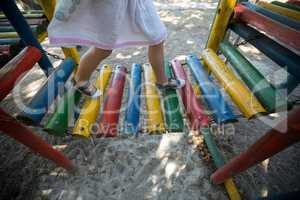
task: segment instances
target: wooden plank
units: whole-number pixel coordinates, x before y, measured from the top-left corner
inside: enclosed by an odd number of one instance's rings
[[[270,10],[279,14],[289,17],[298,21],[300,21],[300,13],[294,10],[287,8],[286,8],[276,5],[262,1],[259,1],[257,4],[262,7]]]
[[[104,98],[105,90],[109,82],[112,71],[112,66],[110,65],[104,65],[101,70],[100,74],[97,78],[94,84],[95,84],[96,88],[98,88],[102,96],[99,97],[95,99],[87,98],[81,110],[80,116],[79,117],[76,123],[72,134],[75,135],[84,137],[88,137],[93,133],[92,128],[95,123],[100,110],[100,107],[102,103]]]
[[[174,75],[176,79],[180,79],[185,80],[185,86],[180,89],[179,90],[180,95],[184,106],[185,108],[185,112],[190,122],[190,126],[192,130],[198,130],[209,125],[209,118],[205,115],[204,111],[204,107],[199,103],[197,98],[193,90],[191,83],[190,83],[186,73],[184,70],[180,61],[175,59],[171,62]]]
[[[116,137],[118,133],[119,129],[119,128],[118,124],[120,111],[122,102],[122,98],[125,85],[126,77],[127,70],[125,66],[117,65],[115,69],[108,89],[107,90],[102,112],[100,116],[99,127],[97,132],[97,136],[112,137]]]
[[[160,97],[156,87],[156,78],[153,70],[150,64],[144,64],[143,67],[144,71],[145,91],[146,104],[147,110],[147,130],[150,134],[157,133],[164,133],[165,131],[165,127],[163,115],[161,108],[161,106]]]
[[[268,112],[276,112],[282,110],[287,110],[287,99],[284,99],[283,97],[266,79],[243,55],[232,45],[229,42],[225,41],[220,44],[220,50],[225,56],[229,61],[235,70],[250,89]],[[299,69],[299,75],[300,73],[300,67]]]
[[[296,54],[292,51],[273,40],[267,36],[261,33],[255,29],[251,27],[241,23],[230,24],[230,29],[240,36],[246,40],[264,54],[271,59],[277,64],[285,69],[289,74],[288,79],[283,87],[284,88],[288,89],[288,94],[290,93],[298,86],[299,82],[296,77],[292,75],[299,69],[300,56]]]
[[[240,4],[239,4],[235,7],[236,19],[248,24],[249,24],[265,32],[269,35],[274,37],[280,41],[293,48],[298,51],[300,51],[300,32],[296,31],[296,30],[275,21],[256,12],[251,10],[248,8]]]
[[[218,80],[223,86],[226,91],[230,96],[245,117],[249,119],[255,116],[266,112],[266,111],[259,102],[256,98],[243,84],[234,74],[232,70],[216,55],[213,50],[207,49],[203,51],[202,56],[205,64],[212,72]]]
[[[35,63],[37,63],[41,56],[40,50],[34,47],[26,47],[16,56],[0,70],[0,100],[1,102],[14,87],[16,82],[16,81],[33,67]]]
[[[128,103],[126,112],[125,116],[124,131],[125,134],[137,135],[139,131],[140,125],[139,127],[140,121],[140,111],[141,97],[142,77],[142,66],[139,64],[133,64],[131,70],[130,89],[129,87]]]
[[[190,55],[186,58],[188,66],[190,67],[192,72],[200,87],[201,92],[203,96],[213,115],[214,119],[217,123],[224,123],[237,121],[237,119],[232,110],[222,95],[219,89],[212,80],[208,73],[205,71],[204,67],[198,58],[194,55]]]

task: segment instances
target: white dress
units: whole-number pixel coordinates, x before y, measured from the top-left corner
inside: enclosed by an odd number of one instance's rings
[[[90,46],[94,46],[99,48],[111,50],[113,49],[138,45],[153,45],[158,44],[166,39],[167,35],[166,27],[162,23],[153,3],[153,0],[59,0],[59,1],[56,7],[54,16],[48,28],[48,34],[51,45],[60,46],[73,46],[77,45]]]

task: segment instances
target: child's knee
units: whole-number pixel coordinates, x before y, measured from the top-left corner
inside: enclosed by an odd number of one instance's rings
[[[107,50],[94,47],[91,49],[91,53],[97,57],[104,58],[105,58],[111,55],[112,51],[113,50]]]

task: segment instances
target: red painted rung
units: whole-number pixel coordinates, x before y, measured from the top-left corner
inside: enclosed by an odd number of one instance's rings
[[[300,51],[300,33],[296,30],[277,22],[267,17],[249,9],[246,7],[240,4],[238,4],[235,8],[236,19],[256,27],[262,31],[275,38],[296,50]]]
[[[258,163],[272,156],[290,146],[295,143],[300,141],[300,106],[298,108],[290,112],[286,120],[284,120],[276,126],[276,128],[272,129],[268,132],[261,138],[252,145],[244,152],[230,160],[226,165],[219,169],[213,174],[211,178],[214,183],[219,184],[223,182],[228,178],[244,171]],[[283,127],[287,127],[287,131],[283,133],[278,131]]]
[[[300,1],[298,0],[289,0],[287,3],[293,4],[300,7]]]
[[[32,131],[21,124],[16,120],[0,108],[0,131],[9,136],[13,138],[19,142],[30,148],[33,152],[38,153],[42,156],[54,162],[58,165],[66,169],[67,170],[75,170],[75,165],[66,157],[61,153],[53,148],[52,146],[47,143],[41,138],[33,133]]]
[[[97,136],[113,137],[117,136],[118,132],[118,123],[120,111],[122,100],[123,92],[125,84],[127,70],[126,67],[122,66],[117,66],[115,70],[111,81],[108,90],[107,88],[106,96],[102,113],[100,117],[99,128],[97,132]]]
[[[24,73],[31,69],[34,66],[35,62],[36,64],[41,57],[41,55],[40,50],[34,47],[27,47],[24,49],[15,57],[2,68],[1,67],[0,74],[0,101],[2,101],[10,92],[13,89],[16,82],[20,76],[24,75]]]
[[[209,120],[207,116],[203,113],[203,108],[199,103],[195,95],[192,87],[184,70],[179,60],[172,60],[171,64],[174,74],[177,79],[181,79],[185,80],[185,86],[179,90],[180,95],[185,108],[185,111],[191,123],[191,128],[195,130],[202,128],[203,126],[207,126],[209,124]]]

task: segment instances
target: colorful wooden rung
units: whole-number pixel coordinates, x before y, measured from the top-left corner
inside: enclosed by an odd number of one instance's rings
[[[276,127],[272,129],[252,145],[244,152],[230,160],[226,165],[216,171],[211,177],[212,181],[216,184],[220,184],[230,177],[242,172],[246,170],[256,164],[272,156],[290,146],[295,143],[300,142],[300,108],[298,107],[289,113],[287,119],[286,119],[279,123]],[[281,129],[286,128],[286,131]]]
[[[123,93],[126,79],[126,75],[127,71],[126,67],[117,65],[112,77],[109,87],[106,93],[106,97],[104,103],[103,110],[100,116],[99,127],[97,132],[97,136],[112,137],[113,137],[117,136],[119,127],[118,126],[119,117],[122,100]]]
[[[41,56],[40,50],[34,47],[27,47],[24,49],[15,57],[0,70],[0,101],[2,101],[14,87],[15,84],[18,79],[33,67],[35,63],[37,63]]]
[[[210,132],[209,128],[204,128],[200,130],[202,131],[201,132],[204,137],[204,140],[212,157],[217,168],[221,168],[224,164],[225,166],[225,161],[216,144],[211,133]],[[240,200],[241,198],[241,197],[238,191],[232,178],[229,178],[224,181],[224,183],[225,187],[231,200]]]
[[[274,20],[284,25],[286,25],[299,31],[300,31],[300,21],[295,20],[285,16],[279,14],[271,11],[269,10],[256,5],[249,2],[243,2],[241,4],[252,10],[257,12]]]
[[[75,107],[78,103],[80,99],[81,95],[80,93],[73,88],[67,88],[67,90],[61,99],[58,100],[57,106],[54,113],[50,116],[46,123],[44,127],[44,130],[51,134],[58,136],[65,136],[66,134],[67,128],[68,130],[70,120],[75,118],[74,117]]]
[[[295,11],[300,12],[300,7],[292,4],[290,3],[285,3],[277,1],[270,2],[272,3],[272,4],[286,8],[291,9]]]
[[[286,2],[297,6],[300,7],[300,1],[298,0],[289,0]]]
[[[280,66],[285,68],[289,73],[294,75],[288,76],[288,80],[286,86],[289,94],[298,86],[299,82],[295,77],[299,77],[299,73],[297,71],[299,70],[300,56],[296,54],[292,51],[286,48],[265,35],[261,33],[253,28],[248,26],[241,23],[230,24],[230,29],[243,38],[271,59]]]
[[[233,14],[234,6],[235,6],[237,1],[235,0],[220,0],[217,9],[210,32],[206,47],[211,49],[215,51],[215,53],[218,49],[219,43],[223,40],[227,30],[227,27]]]
[[[208,126],[209,122],[209,118],[204,114],[204,109],[199,103],[196,96],[195,95],[191,84],[190,83],[186,73],[184,70],[180,61],[175,59],[171,63],[174,75],[176,79],[180,79],[185,80],[185,86],[180,89],[179,90],[180,95],[182,100],[182,102],[185,108],[185,112],[190,122],[190,126],[192,130],[198,130],[201,128]]]
[[[276,5],[262,1],[259,1],[257,4],[262,7],[270,10],[279,14],[289,17],[298,21],[300,21],[300,13],[294,10],[287,8],[286,8]]]
[[[296,31],[296,30],[275,21],[267,17],[249,9],[241,4],[238,4],[235,8],[236,19],[243,22],[251,25],[265,32],[269,35],[274,37],[282,42],[298,51],[300,51],[300,32]]]
[[[236,121],[237,119],[232,110],[227,103],[221,93],[217,86],[214,83],[207,72],[205,70],[202,64],[199,60],[195,55],[189,55],[186,59],[188,66],[190,67],[194,77],[195,77],[200,87],[201,92],[207,104],[212,112],[214,119],[217,123],[223,123]]]
[[[133,64],[131,70],[131,75],[129,91],[127,108],[125,117],[124,128],[124,133],[127,134],[133,135],[137,135],[139,131],[140,113],[141,96],[142,78],[142,66],[139,64]]]
[[[163,91],[162,91],[164,110],[165,117],[166,123],[166,129],[170,132],[182,132],[184,128],[184,125],[182,115],[180,111],[179,103],[177,93],[175,89],[167,89]],[[166,59],[164,66],[164,70],[166,75],[169,79],[174,77],[170,68],[170,64]]]
[[[103,93],[103,95],[95,99],[87,98],[81,110],[81,112],[73,130],[73,135],[88,137],[93,133],[93,127],[95,124],[97,117],[98,114],[100,110],[100,107],[103,101],[104,95],[105,90],[109,82],[112,71],[112,66],[110,65],[104,65],[101,69],[100,75],[97,78],[94,84],[99,90],[102,95]]]
[[[280,110],[286,110],[287,106],[287,99],[284,99],[282,95],[267,81],[264,77],[245,57],[232,45],[229,42],[225,41],[220,44],[220,50],[225,56],[229,61],[239,75],[246,84],[251,90],[264,107],[269,112],[274,112]],[[300,74],[300,68],[299,71]]]
[[[1,133],[5,134],[11,137],[17,141],[25,145],[31,149],[34,153],[37,153],[46,158],[53,161],[55,163],[59,166],[60,166],[68,170],[75,170],[76,168],[74,164],[66,157],[47,143],[41,138],[33,133],[31,130],[24,126],[0,108],[0,129]]]
[[[49,77],[44,83],[42,87],[32,99],[29,104],[22,109],[23,111],[16,117],[26,123],[31,124],[39,125],[44,116],[47,112],[48,108],[52,105],[58,94],[59,88],[62,88],[76,66],[72,58],[67,58]]]
[[[8,39],[0,39],[0,45],[14,45],[20,43],[20,39],[18,38],[10,38]]]
[[[28,24],[20,11],[15,3],[15,1],[7,0],[1,0],[0,3],[0,7],[7,18],[15,29],[16,31],[22,39],[27,45],[30,45],[40,49],[41,53],[42,53],[42,57],[39,62],[39,63],[41,67],[44,71],[47,76],[52,71],[53,67],[49,59],[48,58],[39,42],[34,36]]]
[[[249,119],[259,114],[266,113],[266,111],[258,101],[256,98],[243,84],[234,74],[233,72],[211,49],[207,49],[203,51],[202,56],[205,64],[212,72],[218,80],[223,86],[224,88],[238,107],[245,117]]]
[[[165,131],[165,127],[163,115],[161,108],[161,104],[159,94],[156,87],[156,78],[153,70],[150,64],[145,64],[143,65],[144,73],[144,79],[145,83],[144,94],[146,99],[147,117],[147,130],[150,134],[157,133],[164,133]]]

